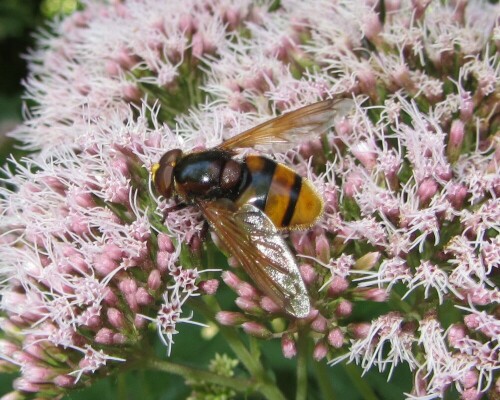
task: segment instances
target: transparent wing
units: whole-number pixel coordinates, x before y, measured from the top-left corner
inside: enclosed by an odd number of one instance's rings
[[[310,303],[308,294],[295,259],[288,247],[269,218],[260,210],[252,205],[245,205],[237,209],[233,202],[226,199],[220,199],[211,202],[200,201],[199,205],[204,215],[212,228],[230,252],[241,264],[251,279],[255,281],[256,286],[277,303],[281,307],[290,314],[298,318],[305,318],[310,313]]]
[[[336,116],[348,114],[350,110],[354,107],[354,102],[349,99],[334,100],[330,99],[308,105],[265,122],[255,127],[241,133],[221,143],[217,148],[229,151],[240,148],[250,148],[257,145],[264,146],[271,146],[276,144],[292,146],[303,141],[310,140],[320,135],[333,125],[333,121]]]

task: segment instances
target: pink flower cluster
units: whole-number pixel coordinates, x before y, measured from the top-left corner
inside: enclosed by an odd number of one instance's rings
[[[189,260],[202,257],[203,220],[195,207],[175,209],[175,201],[159,198],[152,187],[149,170],[167,149],[178,148],[188,151],[206,148],[276,115],[325,98],[353,97],[356,109],[325,136],[286,153],[266,154],[287,164],[312,181],[325,200],[325,213],[315,228],[289,235],[314,307],[309,317],[298,321],[287,316],[236,268],[221,277],[237,294],[238,312],[222,311],[215,317],[220,324],[241,327],[246,333],[262,338],[280,337],[285,358],[296,355],[296,332],[308,326],[315,360],[354,361],[363,368],[390,372],[402,362],[414,373],[414,387],[408,399],[437,399],[453,387],[466,399],[478,399],[489,389],[498,391],[500,336],[498,309],[500,294],[496,283],[500,258],[500,173],[498,100],[500,95],[500,7],[484,1],[423,1],[407,0],[375,1],[283,0],[275,11],[264,3],[232,0],[187,0],[183,2],[148,0],[85,1],[85,8],[39,34],[38,48],[29,55],[30,73],[26,81],[26,121],[13,134],[31,154],[4,167],[5,185],[0,191],[0,256],[2,327],[1,355],[3,368],[18,368],[22,375],[15,382],[16,393],[59,394],[134,359],[148,324],[154,324],[169,352],[180,322],[195,323],[187,306],[191,297],[216,293],[219,273],[205,276]],[[350,318],[366,302],[388,302],[391,311],[354,324]],[[445,326],[440,312],[452,304],[459,317]],[[269,324],[269,316],[285,318],[287,325],[279,329]]]

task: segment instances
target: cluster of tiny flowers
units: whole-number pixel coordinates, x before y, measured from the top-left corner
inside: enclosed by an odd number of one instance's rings
[[[458,391],[464,399],[478,399],[488,390],[499,390],[500,323],[497,318],[500,293],[495,282],[500,259],[499,144],[500,8],[485,1],[347,0],[283,0],[277,8],[270,3],[233,0],[187,0],[182,2],[150,0],[85,1],[83,9],[39,34],[38,49],[29,55],[30,73],[26,81],[26,122],[13,133],[31,155],[6,165],[0,200],[0,255],[2,330],[0,353],[2,369],[20,371],[11,398],[56,396],[144,356],[145,330],[154,325],[169,353],[180,322],[195,323],[188,307],[191,297],[216,294],[219,276],[237,295],[236,304],[240,311],[220,311],[216,317],[220,324],[241,327],[247,334],[263,338],[280,337],[285,358],[296,355],[296,331],[308,330],[315,360],[348,361],[390,373],[402,362],[413,372],[414,385],[408,399],[439,399],[450,389]],[[282,154],[268,154],[311,180],[325,201],[325,212],[311,230],[291,232],[289,239],[311,298],[312,311],[306,319],[292,319],[249,281],[231,257],[227,262],[234,268],[221,274],[195,268],[206,249],[203,217],[195,207],[176,208],[176,200],[159,197],[152,186],[149,170],[165,151],[178,147],[186,152],[208,148],[271,117],[326,98],[352,98],[355,105],[351,114],[339,119],[326,135]],[[371,320],[352,322],[353,313],[367,302],[387,302],[386,312]],[[440,311],[455,307],[454,320],[444,323]],[[269,324],[279,316],[285,324]]]

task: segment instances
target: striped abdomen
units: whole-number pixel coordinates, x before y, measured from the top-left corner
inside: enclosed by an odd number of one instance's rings
[[[245,158],[245,162],[248,172],[248,183],[235,201],[238,206],[249,203],[264,211],[277,228],[295,228],[302,229],[311,226],[321,214],[323,209],[323,202],[310,182],[303,178],[287,167],[264,157],[252,155]]]

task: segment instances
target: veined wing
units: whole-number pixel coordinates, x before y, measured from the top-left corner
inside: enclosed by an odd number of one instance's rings
[[[295,259],[285,242],[269,218],[259,209],[252,205],[247,204],[237,209],[234,203],[226,199],[220,199],[213,201],[199,201],[198,203],[204,215],[212,228],[230,252],[241,264],[244,269],[260,289],[288,313],[298,318],[305,318],[310,313],[310,300]]]
[[[335,117],[341,115],[347,115],[353,107],[353,101],[349,99],[334,100],[330,99],[308,105],[293,111],[284,114],[243,132],[221,143],[217,148],[229,151],[240,148],[251,148],[257,145],[264,146],[271,146],[275,144],[292,146],[303,141],[310,140],[319,136],[332,126]]]

